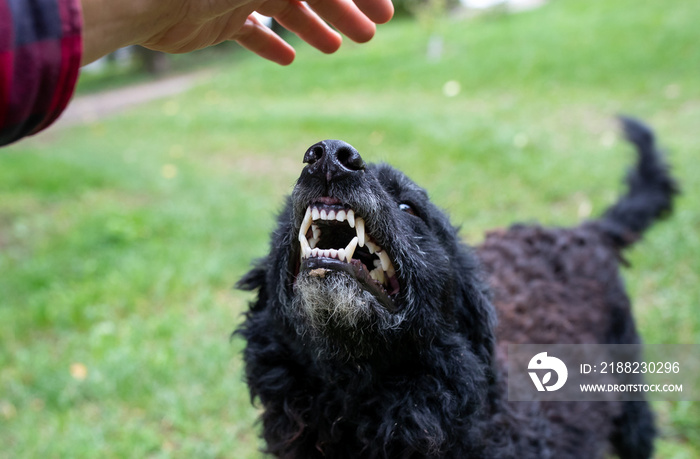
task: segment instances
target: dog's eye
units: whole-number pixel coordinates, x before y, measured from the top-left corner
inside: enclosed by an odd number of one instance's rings
[[[400,210],[408,213],[415,216],[416,214],[413,208],[410,204],[405,203],[401,203],[400,202],[399,207]]]

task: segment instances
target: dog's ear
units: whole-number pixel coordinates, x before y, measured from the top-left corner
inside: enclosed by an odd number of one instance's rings
[[[267,301],[266,281],[267,271],[265,267],[267,266],[267,259],[261,259],[254,262],[254,267],[237,282],[235,286],[238,289],[246,291],[251,291],[258,290],[258,297],[255,302],[251,302],[250,306],[251,310],[255,311],[263,309]]]

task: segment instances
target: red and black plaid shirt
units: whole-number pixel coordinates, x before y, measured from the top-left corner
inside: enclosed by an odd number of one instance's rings
[[[0,145],[4,145],[48,127],[65,108],[74,90],[78,75],[82,50],[81,32],[82,24],[79,0],[0,0]]]

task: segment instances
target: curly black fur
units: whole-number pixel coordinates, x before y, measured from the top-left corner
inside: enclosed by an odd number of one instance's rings
[[[304,157],[307,163],[271,237],[271,251],[238,283],[239,288],[259,292],[238,332],[247,340],[244,357],[251,395],[263,404],[262,425],[268,453],[284,458],[510,458],[598,458],[613,451],[623,458],[651,457],[654,432],[653,417],[645,402],[598,402],[514,403],[506,401],[504,353],[506,343],[638,343],[629,303],[617,271],[621,248],[636,240],[653,219],[670,210],[676,187],[654,146],[652,133],[638,122],[624,119],[625,131],[639,151],[639,163],[628,179],[630,192],[600,219],[569,230],[522,226],[490,233],[483,245],[474,250],[463,244],[447,216],[430,202],[426,193],[400,172],[386,165],[366,165],[355,149],[339,141],[325,141],[311,147]],[[380,289],[363,279],[365,266],[357,263],[355,272],[328,259],[303,260],[298,235],[308,205],[316,203],[341,203],[364,219],[368,235],[389,255],[396,272],[397,289],[387,281]],[[345,245],[338,235],[326,242]]]

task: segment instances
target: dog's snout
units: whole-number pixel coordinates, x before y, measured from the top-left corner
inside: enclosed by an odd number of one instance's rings
[[[324,177],[327,182],[361,171],[365,169],[365,163],[357,150],[347,143],[339,140],[325,140],[310,147],[304,155],[304,163],[308,164],[308,171],[313,175],[320,177]]]

